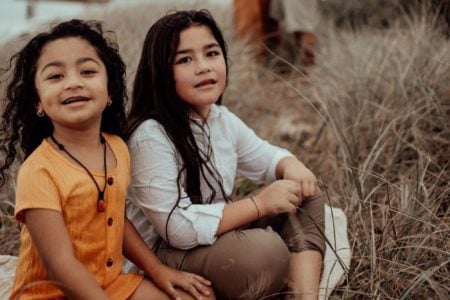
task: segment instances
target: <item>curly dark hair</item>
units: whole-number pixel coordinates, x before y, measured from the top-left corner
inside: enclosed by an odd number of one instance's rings
[[[185,174],[185,190],[193,203],[198,204],[212,201],[216,194],[211,180],[216,181],[221,190],[222,195],[227,199],[222,182],[222,178],[214,166],[206,164],[210,159],[210,149],[203,151],[199,148],[193,134],[190,123],[195,121],[190,118],[191,107],[176,94],[173,66],[177,48],[180,40],[180,33],[184,30],[193,26],[203,25],[209,28],[220,47],[225,60],[227,73],[228,73],[227,47],[221,31],[210,13],[206,10],[188,10],[171,12],[154,23],[147,32],[134,82],[130,111],[128,117],[129,130],[127,135],[128,139],[135,129],[147,119],[153,119],[159,122],[163,127],[182,159],[182,164],[178,176],[178,189],[180,188],[181,178]],[[208,200],[203,199],[200,188],[200,176],[202,176],[205,182],[211,190],[211,195]],[[169,216],[167,223],[173,211],[180,201],[181,193],[179,189],[178,199]],[[222,94],[215,104],[221,105]]]
[[[4,159],[0,167],[0,187],[4,185],[7,179],[6,172],[17,157],[17,146],[18,142],[26,158],[38,147],[42,140],[51,135],[53,131],[53,126],[48,116],[38,117],[36,111],[39,99],[35,85],[36,66],[42,50],[47,43],[63,38],[72,37],[77,37],[85,40],[93,46],[106,68],[108,81],[107,89],[113,103],[105,109],[102,116],[101,131],[118,135],[123,137],[127,127],[125,109],[127,99],[126,84],[126,67],[119,53],[119,48],[116,42],[114,33],[110,31],[104,32],[101,23],[97,21],[87,21],[75,19],[54,25],[48,32],[41,33],[33,37],[20,51],[13,55],[9,61],[8,72],[12,68],[12,78],[7,87],[5,103],[1,126],[2,138],[0,149],[4,154]]]

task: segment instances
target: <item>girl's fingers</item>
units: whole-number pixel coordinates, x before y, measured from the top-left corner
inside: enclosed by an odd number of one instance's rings
[[[303,190],[303,195],[306,197],[310,197],[314,195],[316,191],[317,186],[316,181],[312,180],[310,181],[305,182],[301,185],[304,187]]]
[[[178,285],[180,287],[184,290],[189,293],[196,299],[202,299],[202,295],[206,296],[210,296],[210,292],[207,286],[211,285],[211,282],[200,276],[196,274],[191,273],[183,272],[185,276],[180,278]]]
[[[311,182],[310,187],[311,189],[310,196],[316,195],[315,194],[317,190],[317,180],[316,182],[315,180]]]
[[[202,299],[202,295],[199,292],[196,286],[195,285],[194,281],[192,282],[186,281],[188,282],[184,282],[184,284],[179,286],[181,287],[187,292],[191,294],[195,299]]]
[[[194,281],[193,284],[198,291],[205,296],[209,296],[210,294],[208,287],[206,285],[199,281]]]
[[[292,195],[292,194],[288,196],[288,200],[290,203],[291,204],[295,206],[296,206],[300,203],[300,199],[302,199],[296,195]]]
[[[292,204],[290,204],[290,208],[288,210],[289,213],[294,214],[295,214],[297,210],[297,206]]]
[[[177,300],[181,300],[181,296],[180,295],[170,283],[166,288],[166,293],[173,299]]]
[[[302,191],[302,187],[299,183],[291,181],[287,181],[287,190],[291,193],[295,195],[301,195]]]
[[[292,193],[297,199],[297,203],[293,203],[295,204],[298,204],[299,200],[300,202],[304,194],[304,189],[301,184],[296,183],[294,190],[293,189]]]
[[[306,181],[305,181],[303,182],[302,183],[302,193],[304,197],[309,197],[311,192],[311,187],[310,182]]]
[[[211,285],[211,282],[208,280],[199,275],[191,273],[192,277],[196,280],[200,282],[200,283],[204,285],[209,286]]]
[[[210,293],[207,287],[201,283],[199,282],[195,282],[191,284],[194,286],[194,290],[198,293],[198,298],[201,298],[203,294],[203,296],[209,296]]]
[[[187,287],[185,287],[189,290],[186,290],[192,294],[192,295],[198,297],[193,293],[197,292],[197,291],[206,296],[209,296],[210,292],[207,286],[211,286],[211,282],[200,276],[196,274],[191,273],[187,273],[190,278],[187,282],[188,282]],[[195,289],[195,291],[191,289],[191,287]],[[198,296],[201,297],[201,295],[197,293]]]

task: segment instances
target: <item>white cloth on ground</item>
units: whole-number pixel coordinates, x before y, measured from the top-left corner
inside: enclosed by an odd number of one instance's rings
[[[322,275],[320,285],[319,296],[319,300],[324,300],[328,299],[333,290],[337,287],[343,284],[348,274],[352,254],[350,247],[347,230],[347,218],[342,209],[325,205],[325,236],[327,241]]]
[[[17,262],[17,257],[8,255],[0,255],[0,299],[8,299],[10,294],[14,279],[16,266]]]

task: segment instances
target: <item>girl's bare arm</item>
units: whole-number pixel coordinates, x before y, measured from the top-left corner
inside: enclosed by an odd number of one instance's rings
[[[152,280],[156,285],[173,299],[181,299],[179,292],[174,288],[177,287],[181,288],[192,295],[196,299],[200,299],[204,296],[209,296],[210,292],[208,287],[212,284],[209,281],[198,275],[191,273],[183,272],[169,267],[163,264],[159,259],[148,247],[142,239],[131,222],[126,217],[125,219],[123,246],[123,254],[126,257],[151,277]],[[147,297],[151,298],[151,294]]]
[[[70,238],[65,225],[62,214],[57,211],[46,209],[29,209],[24,212],[25,218],[25,223],[30,233],[34,245],[48,272],[50,279],[53,280],[69,299],[110,299],[107,295],[97,283],[94,277],[75,256]]]
[[[317,189],[317,180],[314,174],[301,162],[297,158],[293,157],[285,157],[278,162],[276,169],[276,175],[277,179],[286,179],[291,180],[298,183],[301,188],[301,192],[299,196],[303,198],[312,196],[316,193]]]
[[[266,187],[256,195],[251,198],[242,199],[242,200],[230,203],[225,206],[221,220],[216,234],[217,236],[250,223],[260,218],[267,216],[274,216],[283,213],[294,213],[296,210],[296,206],[300,204],[300,197],[299,199],[300,188],[299,184],[290,180],[277,180]]]

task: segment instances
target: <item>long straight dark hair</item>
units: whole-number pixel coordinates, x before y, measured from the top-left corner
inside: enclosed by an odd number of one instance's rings
[[[180,188],[183,176],[186,180],[184,187],[193,204],[199,204],[204,203],[200,188],[200,177],[201,175],[211,190],[212,195],[206,201],[211,202],[216,194],[211,182],[211,178],[217,182],[225,199],[228,199],[223,189],[222,178],[218,172],[212,164],[207,164],[211,157],[210,149],[203,151],[198,146],[191,129],[190,106],[179,97],[176,92],[173,70],[175,55],[180,39],[180,33],[189,27],[203,25],[208,27],[221,48],[225,61],[228,74],[227,47],[223,35],[210,13],[206,10],[190,11],[179,11],[170,13],[157,21],[149,30],[146,36],[134,83],[131,108],[128,117],[129,132],[128,137],[132,134],[135,129],[147,119],[153,119],[159,122],[174,145],[182,160],[178,176],[178,184],[179,194],[177,202],[173,209],[178,205],[181,195]],[[216,103],[221,105],[221,95]]]

